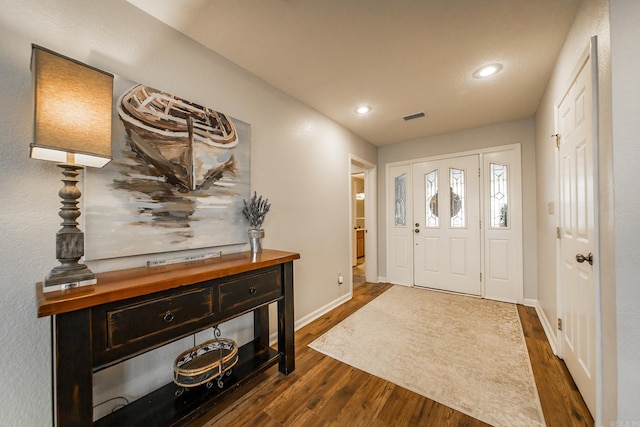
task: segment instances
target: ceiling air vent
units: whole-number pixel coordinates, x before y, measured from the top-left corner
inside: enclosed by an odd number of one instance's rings
[[[423,117],[425,117],[425,113],[423,112],[419,112],[417,113],[411,114],[403,117],[404,121],[408,121],[416,119]]]

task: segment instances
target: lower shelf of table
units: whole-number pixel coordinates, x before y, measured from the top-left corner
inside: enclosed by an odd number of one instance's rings
[[[126,406],[96,421],[94,426],[132,426],[149,425],[176,426],[197,418],[209,411],[233,391],[270,367],[278,363],[282,355],[270,347],[262,345],[259,341],[253,341],[242,346],[238,350],[239,360],[232,370],[230,375],[223,378],[224,387],[220,389],[214,379],[212,388],[208,388],[204,385],[191,388],[182,388],[172,382],[140,398]]]

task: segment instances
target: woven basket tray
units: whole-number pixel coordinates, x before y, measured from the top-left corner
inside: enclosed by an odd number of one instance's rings
[[[217,379],[219,387],[222,387],[221,377],[230,370],[238,362],[237,346],[236,342],[230,339],[222,338],[217,338],[203,343],[197,346],[187,350],[179,355],[174,362],[174,382],[181,387],[192,387],[211,382]]]

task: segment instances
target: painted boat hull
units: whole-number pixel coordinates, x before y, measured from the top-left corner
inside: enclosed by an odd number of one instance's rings
[[[190,191],[198,190],[207,183],[219,178],[223,171],[234,167],[233,152],[238,143],[237,133],[231,120],[223,114],[142,85],[137,85],[125,93],[118,102],[118,113],[130,139],[131,148],[166,177],[167,182]]]

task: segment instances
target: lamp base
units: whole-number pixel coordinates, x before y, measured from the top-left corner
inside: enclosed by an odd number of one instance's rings
[[[63,266],[55,267],[47,276],[44,281],[43,292],[48,292],[64,290],[81,287],[92,286],[97,283],[94,273],[84,264],[76,264],[71,268],[63,268]]]
[[[96,283],[95,275],[86,265],[79,262],[84,253],[84,235],[78,227],[77,218],[81,215],[77,204],[81,194],[76,185],[78,181],[78,171],[84,168],[78,165],[65,163],[57,165],[62,169],[64,187],[59,192],[62,206],[58,215],[63,219],[62,228],[56,233],[56,258],[62,263],[51,270],[44,282],[43,291],[47,292],[59,290],[65,290],[73,288],[92,285]]]

